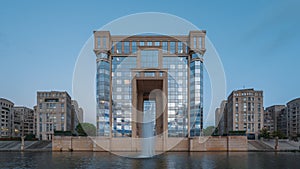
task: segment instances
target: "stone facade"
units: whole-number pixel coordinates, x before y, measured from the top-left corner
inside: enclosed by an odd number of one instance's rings
[[[67,92],[52,91],[50,92],[37,92],[37,105],[36,109],[37,125],[37,137],[41,140],[51,140],[54,133],[54,130],[63,131],[71,131],[73,130],[72,125],[72,113],[71,98]]]
[[[22,106],[15,106],[17,107],[13,107],[14,115],[13,125],[14,131],[14,137],[18,137],[25,136],[29,134],[35,134],[36,132],[35,127],[35,123],[34,112],[32,109]]]
[[[293,100],[292,100],[287,103],[287,122],[288,136],[291,137],[295,137],[300,136],[300,98],[298,98]]]
[[[75,133],[75,130],[77,126],[79,123],[83,123],[83,109],[80,107],[79,106],[76,100],[72,100],[72,128]]]
[[[282,110],[285,109],[285,105],[272,105],[274,106],[267,107],[264,112],[264,128],[265,126],[267,130],[271,133],[275,131],[278,131],[278,117]]]
[[[161,138],[156,138],[155,152],[174,151],[189,151],[193,152],[202,151],[248,151],[248,146],[247,137],[243,136],[206,136],[208,137],[190,138],[169,138],[164,143]],[[106,138],[100,138],[82,137],[54,136],[54,139],[52,141],[52,151],[98,151],[123,152],[137,152],[141,151],[141,144],[139,140],[132,138],[114,138],[110,139]],[[170,148],[169,145],[176,145]]]
[[[13,125],[13,110],[14,103],[6,99],[2,98],[0,98],[0,138],[7,137],[12,137],[14,132]]]
[[[220,135],[227,134],[231,131],[246,131],[248,138],[253,139],[257,139],[260,131],[263,127],[263,110],[264,112],[263,103],[263,91],[259,91],[252,89],[243,89],[234,91],[229,95],[227,99],[227,103],[224,109],[224,118],[220,118],[220,121],[217,128],[221,131]]]
[[[216,109],[215,114],[215,126],[217,126],[216,129],[216,134],[220,135],[224,135],[227,134],[227,100],[223,100],[220,105],[220,107]]]

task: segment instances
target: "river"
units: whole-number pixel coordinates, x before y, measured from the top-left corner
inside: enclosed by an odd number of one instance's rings
[[[259,168],[272,169],[279,169],[298,168],[300,165],[300,153],[286,152],[206,152],[197,152],[193,153],[183,152],[170,152],[148,159],[135,159],[122,157],[106,152],[0,152],[0,168],[40,168],[44,169],[53,168],[60,168],[65,169],[70,168],[87,169],[102,168],[121,169],[126,168],[141,169],[186,169],[193,168],[197,169],[202,168],[206,169],[219,168],[229,168],[236,169],[251,168],[255,169]]]

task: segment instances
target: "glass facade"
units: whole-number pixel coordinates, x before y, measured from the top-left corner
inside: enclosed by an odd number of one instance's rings
[[[194,36],[186,36],[184,41],[180,41],[164,36],[160,39],[156,36],[137,36],[120,41],[120,36],[114,38],[105,34],[106,39],[98,40],[99,35],[95,35],[95,50],[97,58],[96,92],[97,106],[97,136],[128,137],[138,137],[143,136],[137,131],[141,129],[141,125],[132,120],[139,117],[134,112],[138,109],[146,113],[150,112],[153,126],[153,135],[161,134],[163,130],[168,132],[168,137],[191,137],[200,136],[203,123],[203,53],[197,53],[204,47],[198,46],[201,44],[200,35]],[[160,102],[150,97],[150,92],[155,89],[159,89],[166,94],[166,100],[167,110],[162,109]],[[188,43],[191,43],[195,50],[188,47]],[[158,113],[165,113],[165,115],[157,117]],[[100,47],[98,43],[102,44],[100,49],[96,49]],[[167,123],[167,125],[162,125],[162,123]],[[142,108],[138,108],[142,104]]]
[[[163,68],[168,69],[168,136],[171,137],[179,137],[177,136],[183,137],[187,136],[188,126],[187,127],[188,121],[187,107],[188,105],[188,92],[187,73],[188,75],[187,57],[173,57],[163,56]]]
[[[112,126],[113,128],[112,135],[116,137],[121,136],[131,136],[132,128],[131,123],[132,113],[132,85],[131,81],[133,77],[131,70],[132,68],[136,68],[137,63],[136,62],[136,57],[131,57],[121,56],[119,57],[113,57],[112,62],[112,119]]]
[[[97,64],[96,87],[97,85],[96,90],[97,108],[97,132],[99,136],[109,136],[110,134],[110,124],[109,120],[110,116],[110,111],[109,107],[110,99],[110,65],[108,59],[108,55],[104,53],[101,53],[97,55],[97,60],[98,58]]]
[[[197,59],[201,57],[201,55],[197,53],[196,53],[192,55],[192,60],[190,64],[190,136],[192,137],[201,135],[202,126],[203,122],[203,62]]]
[[[158,50],[142,50],[141,53],[141,67],[144,68],[157,68],[158,66]]]

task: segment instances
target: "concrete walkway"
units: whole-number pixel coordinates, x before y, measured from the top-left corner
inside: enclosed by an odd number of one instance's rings
[[[52,151],[52,141],[25,141],[25,151]],[[20,151],[21,149],[21,141],[0,141],[0,151]]]
[[[275,139],[271,139],[269,140],[248,140],[248,150],[251,151],[274,151],[275,149]],[[280,151],[299,151],[300,149],[300,142],[296,142],[287,140],[279,140],[278,143],[279,146],[277,150]]]

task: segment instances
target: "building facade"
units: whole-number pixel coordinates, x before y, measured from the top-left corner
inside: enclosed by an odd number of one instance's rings
[[[83,123],[83,109],[79,107],[79,106],[76,100],[72,100],[71,102],[72,106],[72,128],[75,133],[75,130],[77,126],[79,123]]]
[[[277,130],[284,134],[284,136],[288,137],[289,136],[288,129],[288,118],[287,107],[286,107],[282,109],[278,115],[277,120]]]
[[[223,100],[220,105],[220,107],[216,109],[215,114],[215,121],[216,131],[217,129],[216,134],[221,135],[226,135],[227,133],[227,114],[228,116],[227,111],[227,100]]]
[[[54,130],[63,131],[72,131],[72,111],[71,98],[67,92],[52,91],[48,92],[44,92],[40,91],[42,92],[37,92],[37,105],[36,109],[37,127],[37,137],[41,140],[52,140],[52,137],[54,133]]]
[[[263,110],[264,112],[263,103],[263,91],[259,91],[252,89],[243,89],[241,90],[237,90],[232,92],[229,96],[227,100],[227,132],[234,131],[246,131],[247,136],[252,139],[254,138],[258,138],[258,135],[260,131],[263,127]]]
[[[35,129],[35,123],[34,112],[32,109],[22,106],[15,106],[17,107],[13,107],[14,118],[13,121],[13,135],[14,137],[18,137],[25,136],[31,134],[36,134]]]
[[[14,105],[14,103],[6,99],[2,98],[0,98],[0,118],[1,116],[0,125],[0,138],[7,137],[12,137],[13,131],[14,133],[13,126],[13,111],[12,109]]]
[[[285,105],[272,105],[274,106],[267,107],[264,112],[264,127],[271,133],[272,133],[279,130],[278,127],[278,117],[282,111],[284,108],[285,110]]]
[[[203,56],[205,52],[205,31],[192,31],[187,35],[178,35],[174,36],[156,35],[112,36],[109,31],[94,31],[94,51],[96,55],[97,69],[96,85],[97,115],[97,135],[109,137],[142,137],[142,120],[145,112],[154,112],[154,116],[150,117],[153,124],[153,133],[167,137],[189,137],[200,136],[203,126]]]
[[[300,135],[300,98],[299,98],[292,100],[287,103],[287,126],[288,132],[287,132],[289,137],[299,137]]]

